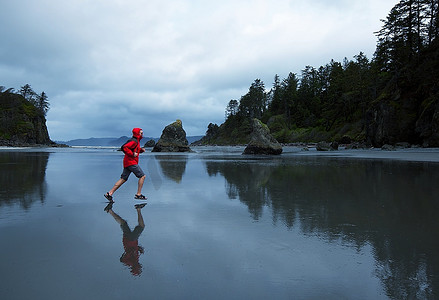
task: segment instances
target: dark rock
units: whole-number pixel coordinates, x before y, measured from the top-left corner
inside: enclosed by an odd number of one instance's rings
[[[346,135],[344,135],[341,139],[340,137],[339,143],[342,144],[351,144],[352,142],[352,140],[350,136]]]
[[[330,149],[330,143],[326,142],[325,142],[321,141],[323,142],[318,142],[316,145],[316,150],[319,151],[329,151]]]
[[[380,147],[386,144],[393,145],[400,141],[407,141],[414,144],[419,142],[419,133],[416,132],[416,124],[418,116],[416,112],[420,109],[417,103],[419,102],[414,95],[399,84],[396,80],[391,80],[388,84],[385,90],[376,101],[374,101],[366,113],[365,124],[365,129],[366,141],[376,147]]]
[[[339,145],[338,144],[337,142],[331,142],[331,143],[322,141],[316,144],[316,150],[319,151],[331,151],[338,150]]]
[[[144,147],[154,147],[156,143],[153,139],[148,140],[145,144]]]
[[[381,149],[381,150],[388,151],[395,151],[395,147],[392,145],[386,144],[382,146]]]
[[[345,149],[347,150],[352,149],[365,149],[370,148],[364,143],[357,142],[347,145]]]
[[[53,142],[53,143],[49,145],[50,147],[59,148],[69,148],[70,146],[66,144],[61,143],[57,143]]]
[[[398,148],[409,148],[411,147],[410,143],[406,142],[399,142],[395,144],[395,147]]]
[[[394,138],[398,131],[398,125],[397,115],[394,107],[384,102],[381,102],[370,109],[366,117],[366,135],[368,139],[374,146],[379,147],[387,143],[395,143]]]
[[[277,141],[270,133],[270,131],[267,126],[257,119],[253,119],[252,124],[252,132],[250,137],[250,141],[242,154],[257,154],[274,155],[278,155],[282,153],[282,146]]]
[[[316,150],[319,151],[331,151],[338,150],[338,144],[337,142],[333,142],[331,143],[322,141],[316,144]]]
[[[188,144],[185,131],[183,129],[181,120],[175,120],[177,121],[165,127],[160,138],[152,150],[152,152],[192,152]]]
[[[432,104],[427,106],[424,110],[421,116],[416,123],[416,132],[419,134],[423,147],[439,147],[439,101],[436,100],[436,105]],[[438,91],[435,96],[438,100],[439,95]]]
[[[190,146],[202,146],[203,144],[203,139],[201,139],[196,141],[195,141],[190,144]]]

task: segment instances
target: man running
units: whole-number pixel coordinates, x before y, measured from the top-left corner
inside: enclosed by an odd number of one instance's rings
[[[130,174],[133,172],[138,179],[138,187],[137,192],[134,197],[135,199],[144,200],[147,198],[142,194],[142,188],[146,177],[143,171],[138,164],[139,160],[139,154],[144,152],[146,150],[140,147],[140,141],[143,137],[143,130],[140,128],[135,128],[132,130],[133,134],[133,138],[122,146],[122,150],[125,154],[123,161],[123,166],[124,168],[120,179],[116,182],[111,190],[104,195],[105,198],[111,202],[113,202],[113,193],[119,188],[127,181]]]

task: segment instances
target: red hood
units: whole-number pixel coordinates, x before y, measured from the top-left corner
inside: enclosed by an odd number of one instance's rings
[[[139,128],[135,128],[131,131],[133,132],[133,137],[140,141],[141,140],[143,136],[140,133],[140,131],[143,129]]]

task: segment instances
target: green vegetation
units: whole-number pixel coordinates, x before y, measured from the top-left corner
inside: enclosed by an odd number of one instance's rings
[[[47,132],[45,116],[49,107],[47,96],[44,92],[36,94],[28,84],[21,88],[20,93],[15,93],[13,88],[7,89],[0,85],[0,140],[1,144],[11,145],[30,144],[47,144],[51,143]]]
[[[1,102],[3,108],[7,106],[11,107],[12,104],[15,104],[14,98],[17,97],[13,95],[20,95],[28,102],[23,102],[19,109],[23,109],[28,115],[32,114],[36,116],[35,114],[41,114],[46,115],[50,107],[47,94],[43,90],[43,92],[39,94],[34,91],[29,84],[23,85],[17,94],[13,88],[6,89],[4,86],[0,86],[0,96],[2,100]]]
[[[267,91],[264,84],[259,78],[252,83],[247,93],[238,100],[230,100],[225,110],[227,118],[222,125],[209,124],[206,135],[201,142],[205,144],[243,144],[248,142],[250,127],[249,119],[257,118],[266,123],[274,137],[281,143],[302,142],[337,141],[347,136],[353,141],[365,142],[376,146],[402,141],[430,146],[439,146],[439,121],[437,117],[439,113],[439,48],[439,0],[403,0],[393,7],[383,25],[382,29],[376,33],[378,40],[374,57],[370,60],[361,52],[349,61],[346,57],[342,63],[332,60],[327,64],[318,68],[306,66],[299,75],[291,73],[282,81],[276,74],[271,89]]]

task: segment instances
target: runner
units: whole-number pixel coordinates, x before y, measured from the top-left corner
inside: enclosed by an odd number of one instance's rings
[[[125,155],[123,161],[123,166],[124,168],[120,179],[116,182],[111,190],[104,195],[105,198],[111,202],[114,202],[113,197],[114,192],[119,188],[127,181],[130,174],[133,172],[138,179],[138,187],[137,192],[133,198],[141,200],[146,200],[146,197],[142,194],[142,190],[144,182],[146,177],[143,171],[139,165],[139,154],[144,152],[146,150],[140,147],[140,141],[143,137],[143,130],[140,128],[134,128],[132,132],[133,132],[133,138],[127,142],[122,146],[122,150]]]

